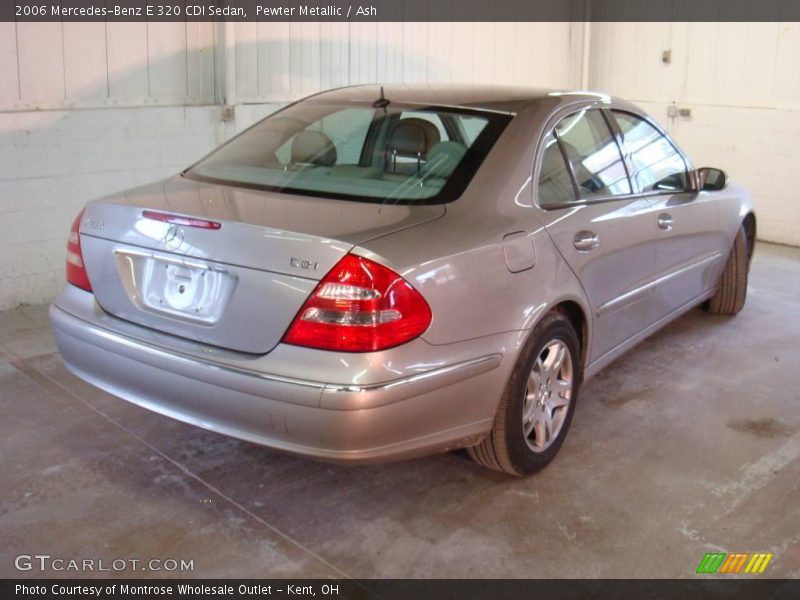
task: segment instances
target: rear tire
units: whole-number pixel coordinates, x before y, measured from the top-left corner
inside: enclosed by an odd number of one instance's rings
[[[741,311],[745,303],[748,282],[749,266],[749,260],[746,231],[742,225],[738,232],[728,257],[715,295],[704,305],[709,313],[721,315],[734,315]]]
[[[552,312],[543,318],[533,331],[514,368],[499,405],[492,431],[477,445],[467,449],[471,458],[485,467],[516,476],[530,475],[544,468],[557,454],[569,429],[582,380],[582,370],[579,339],[569,319],[560,312]]]

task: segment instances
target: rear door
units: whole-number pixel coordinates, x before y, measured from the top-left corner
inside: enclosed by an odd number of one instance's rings
[[[590,361],[594,361],[643,329],[647,302],[652,295],[655,250],[652,240],[653,208],[648,200],[634,195],[619,147],[603,111],[596,108],[586,108],[564,117],[547,136],[536,175],[538,182],[537,204],[542,209],[545,226],[562,255],[581,282],[591,306],[594,323]]]
[[[714,286],[724,254],[728,238],[720,226],[717,203],[712,193],[692,191],[689,178],[690,167],[673,142],[653,124],[640,116],[625,111],[613,110],[611,114],[619,129],[623,142],[623,150],[633,170],[632,182],[637,191],[650,200],[655,212],[647,227],[656,240],[656,260],[654,295],[645,315],[647,324],[654,323],[677,309],[697,299]]]

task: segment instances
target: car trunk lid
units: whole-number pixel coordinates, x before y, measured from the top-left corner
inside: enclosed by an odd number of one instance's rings
[[[108,313],[133,322],[205,344],[255,354],[267,353],[279,342],[292,320],[318,282],[356,244],[440,217],[444,212],[444,206],[401,206],[316,198],[250,190],[174,178],[87,204],[80,229],[83,256],[98,304]],[[169,216],[190,217],[214,224],[213,228],[171,221]],[[150,210],[158,214],[144,216]]]

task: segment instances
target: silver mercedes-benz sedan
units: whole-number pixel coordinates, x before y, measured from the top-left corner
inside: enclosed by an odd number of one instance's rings
[[[380,461],[464,448],[481,464],[516,476],[536,472],[553,459],[568,432],[582,382],[671,320],[699,304],[714,314],[735,315],[744,303],[756,228],[751,196],[716,168],[697,169],[657,123],[632,104],[597,93],[486,87],[361,86],[309,96],[264,119],[174,178],[87,203],[73,224],[68,243],[66,285],[50,310],[55,336],[66,364],[77,376],[129,402],[200,427],[293,453],[339,462]]]

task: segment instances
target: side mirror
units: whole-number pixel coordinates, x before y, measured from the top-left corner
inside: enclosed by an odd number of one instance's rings
[[[727,183],[727,177],[724,171],[720,169],[708,167],[704,167],[696,170],[697,186],[697,190],[714,191],[722,190]]]

